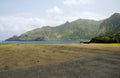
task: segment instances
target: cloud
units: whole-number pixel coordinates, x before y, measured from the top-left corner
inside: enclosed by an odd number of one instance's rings
[[[69,16],[61,15],[57,15],[59,16],[50,17],[47,19],[47,23],[52,26],[56,26],[64,23],[67,21],[71,21],[70,22],[75,20],[79,18],[75,16]]]
[[[59,7],[55,6],[52,8],[45,11],[49,14],[63,14],[63,12]]]
[[[28,17],[33,16],[33,13],[27,12],[20,12],[22,13],[18,13],[13,16],[22,17]]]
[[[11,16],[7,16],[3,17],[4,16],[0,17],[0,31],[4,32],[8,31],[6,32],[17,32],[21,31],[19,32],[28,30],[39,27],[44,23],[44,20],[39,18],[34,17],[33,19],[33,17],[27,18],[23,17]]]
[[[98,13],[90,12],[82,12],[80,13],[76,14],[78,15],[79,14],[80,18],[87,19],[102,20],[106,18],[108,17],[106,16]]]
[[[64,23],[66,21],[71,21],[75,20],[79,18],[89,19],[93,19],[98,20],[106,18],[106,16],[96,13],[90,12],[78,12],[73,15],[69,15],[65,14],[61,15],[56,15],[52,14],[55,16],[50,15],[52,16],[47,16],[44,18],[34,17],[30,17],[16,16],[17,15],[13,16],[0,16],[0,32],[17,32],[19,34],[23,32],[37,28],[48,25],[54,26]]]
[[[32,30],[36,28],[40,28],[40,27],[48,25],[52,26],[56,26],[64,23],[67,21],[72,21],[76,19],[77,19],[77,17],[71,16],[62,15],[60,14],[54,15],[54,17],[52,16],[46,16],[45,18],[35,17],[34,16],[32,17],[31,15],[26,17],[24,14],[24,16],[19,14],[15,14],[14,16],[0,16],[0,35],[2,40],[12,36],[15,35],[19,35],[30,30]]]
[[[93,0],[63,0],[63,4],[68,5],[75,5],[84,4],[88,4],[93,3]]]
[[[43,19],[36,17],[31,17],[27,18],[29,17],[25,18],[27,17],[13,16],[0,16],[0,40],[2,40],[7,39],[7,38],[12,36],[15,35],[19,35],[30,30],[37,28],[39,28],[46,24],[46,21]]]

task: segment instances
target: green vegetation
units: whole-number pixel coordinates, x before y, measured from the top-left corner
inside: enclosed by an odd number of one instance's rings
[[[8,41],[12,41],[16,40],[14,41],[19,40],[17,41],[22,40],[69,40],[84,39],[89,39],[95,36],[96,36],[96,32],[98,31],[98,28],[101,22],[102,21],[98,21],[83,19],[79,19],[72,22],[67,22],[64,24],[54,27],[47,26],[45,27],[35,29],[31,31],[29,31],[25,33],[24,33],[18,37],[16,39],[16,36],[13,37],[8,39]]]
[[[102,43],[120,43],[120,33],[116,34],[114,34],[110,35],[112,34],[108,34],[101,36],[99,36],[94,38],[89,42]]]
[[[76,44],[62,44],[58,45],[56,44],[52,45],[48,45],[30,44],[7,44],[5,45],[0,45],[0,78],[119,78],[120,76],[120,44],[80,44],[82,45]]]
[[[102,35],[107,34],[113,34],[120,33],[120,14],[118,13],[114,13],[112,16],[102,22],[99,29],[99,34],[101,35],[104,34]]]
[[[6,40],[10,41],[14,41],[29,40],[41,41],[42,40],[69,40],[86,39],[91,39],[91,38],[93,39],[89,42],[106,43],[120,43],[120,14],[118,13],[114,13],[112,16],[107,19],[106,19],[103,21],[98,21],[83,19],[79,19],[72,22],[67,22],[64,24],[54,27],[47,26],[45,27],[35,29],[31,31],[26,32],[19,36],[14,36]]]
[[[103,23],[101,23],[99,30],[99,36],[96,37],[91,40],[90,42],[99,43],[120,43],[120,14],[118,13],[113,14],[110,18],[109,18],[103,21]]]

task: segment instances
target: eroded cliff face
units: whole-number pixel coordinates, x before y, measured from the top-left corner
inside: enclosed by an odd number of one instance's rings
[[[90,42],[95,43],[120,43],[120,14],[118,13],[113,14],[111,17],[110,17],[102,22],[99,29],[99,36],[98,36],[94,38],[92,38]]]
[[[114,13],[112,16],[105,20],[100,24],[99,30],[99,34],[115,34],[120,32],[120,14],[118,13]]]

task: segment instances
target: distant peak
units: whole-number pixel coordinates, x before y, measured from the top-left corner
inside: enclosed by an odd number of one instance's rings
[[[19,37],[17,35],[13,35],[13,37]]]
[[[50,28],[50,26],[44,26],[41,28]]]
[[[110,17],[119,17],[120,15],[120,13],[115,13]]]
[[[65,24],[69,24],[69,21],[66,21]]]
[[[120,15],[120,13],[115,13],[112,15]]]

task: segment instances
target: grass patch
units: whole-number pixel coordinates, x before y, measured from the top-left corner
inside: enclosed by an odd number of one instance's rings
[[[110,44],[91,44],[89,45],[101,46],[113,46],[118,47],[116,46],[120,47],[120,46],[119,42],[118,44],[114,43]]]
[[[6,44],[4,45],[0,45],[0,78],[119,78],[120,76],[120,47],[119,49],[120,44],[55,44],[51,45],[43,44]]]
[[[55,44],[51,45],[43,44],[6,44],[4,45],[0,45],[0,71],[5,70],[3,69],[9,67],[8,70],[12,70],[22,68],[30,67],[38,65],[46,65],[44,66],[51,64],[55,64],[70,61],[76,60],[84,58],[88,58],[95,57],[100,54],[104,54],[113,52],[117,52],[120,51],[120,48],[117,47],[120,46],[120,44]]]

